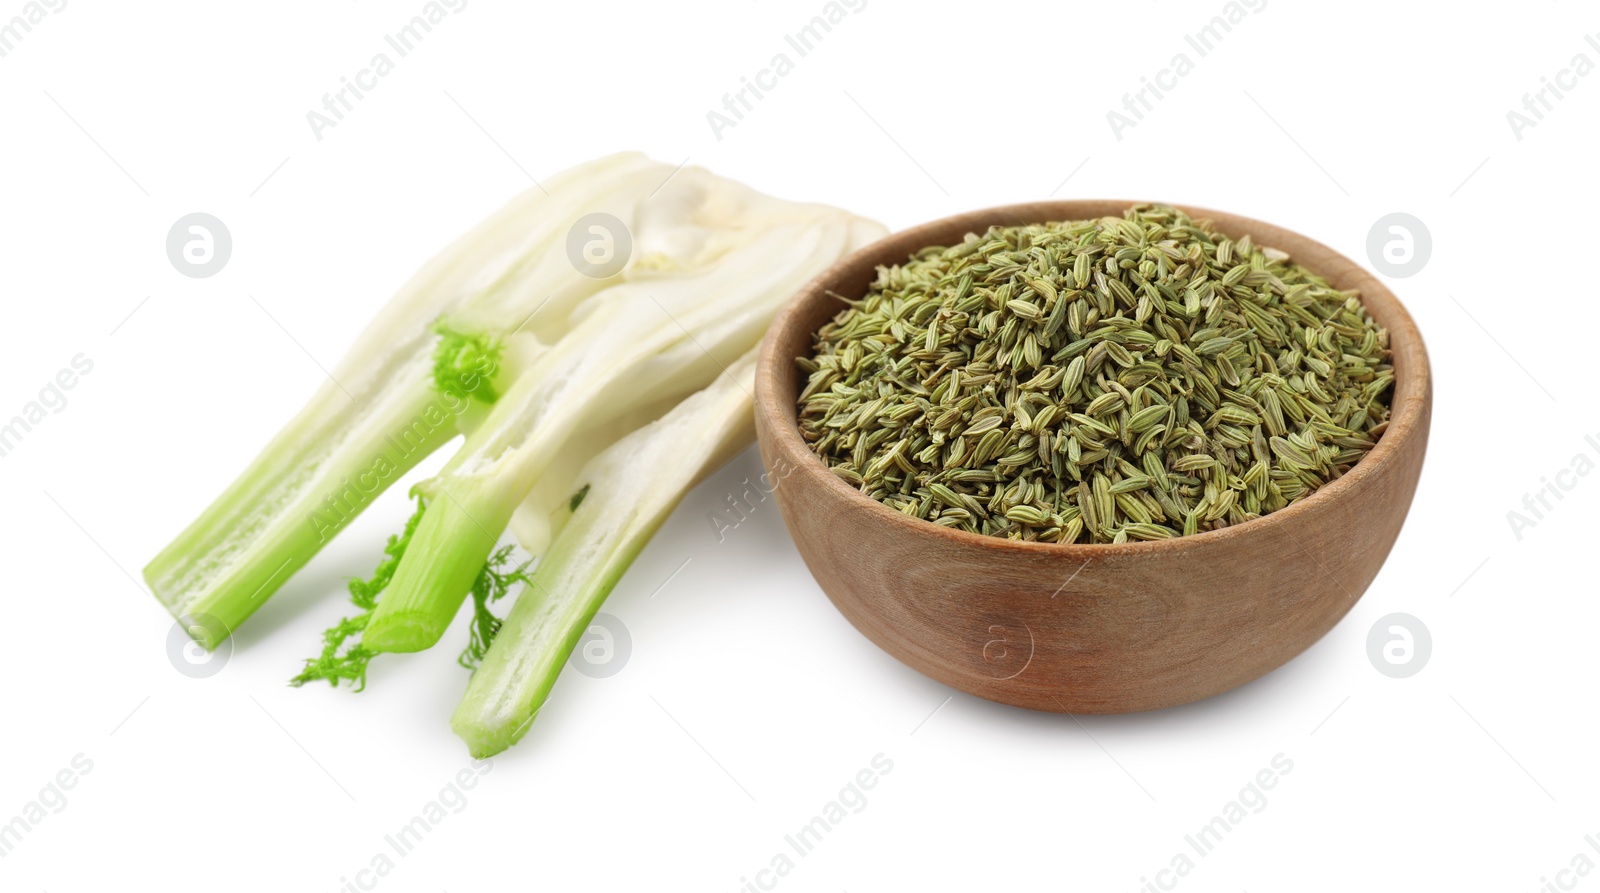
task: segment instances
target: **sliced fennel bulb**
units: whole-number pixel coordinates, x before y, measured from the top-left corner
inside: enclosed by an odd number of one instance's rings
[[[378,653],[419,650],[435,644],[471,595],[470,640],[460,662],[476,669],[453,724],[475,754],[497,753],[521,738],[595,611],[691,485],[751,440],[751,381],[755,348],[780,306],[821,271],[886,233],[882,226],[831,207],[779,200],[697,168],[675,168],[629,152],[581,165],[518,197],[422,268],[364,330],[323,387],[221,495],[144,569],[152,590],[198,642],[210,649],[226,638],[353,518],[419,461],[464,434],[466,440],[438,474],[412,488],[418,510],[389,544],[373,576],[349,584],[357,611],[325,632],[322,650],[292,682],[365,683],[369,660]],[[568,251],[588,214],[614,216],[628,231],[634,250],[622,269],[596,279]],[[508,528],[537,559],[514,567],[498,541]],[[489,607],[519,583],[525,584],[504,622]]]

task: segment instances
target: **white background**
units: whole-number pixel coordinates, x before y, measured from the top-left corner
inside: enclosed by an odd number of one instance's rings
[[[1432,445],[1411,517],[1382,574],[1343,623],[1290,665],[1224,697],[1150,715],[1074,718],[1022,712],[955,693],[897,664],[842,621],[805,571],[770,500],[719,544],[707,516],[760,462],[751,450],[691,494],[607,602],[634,639],[630,663],[608,680],[565,673],[534,728],[377,890],[576,889],[737,891],[877,753],[894,769],[777,888],[791,892],[1009,888],[1137,891],[1280,752],[1294,769],[1176,888],[1186,890],[1538,890],[1547,880],[1600,891],[1600,876],[1559,875],[1600,831],[1600,779],[1594,762],[1597,476],[1584,478],[1520,541],[1505,516],[1600,437],[1594,152],[1600,76],[1587,76],[1518,140],[1505,115],[1587,46],[1600,21],[1572,4],[1267,3],[1202,59],[1185,42],[1224,2],[933,4],[869,0],[802,59],[784,44],[822,0],[569,4],[472,3],[442,23],[336,127],[315,138],[306,120],[423,2],[114,4],[72,0],[0,60],[0,289],[4,309],[0,419],[13,415],[80,352],[94,369],[0,464],[4,620],[0,620],[0,822],[9,821],[80,752],[94,768],[0,863],[0,890],[338,890],[469,761],[447,720],[465,681],[451,648],[379,662],[365,694],[283,685],[346,607],[343,581],[368,570],[409,507],[396,486],[245,626],[222,673],[199,681],[175,670],[164,647],[173,621],[137,580],[139,568],[201,509],[311,393],[362,325],[421,262],[535,178],[624,147],[705,166],[783,197],[836,203],[900,228],[960,210],[1053,196],[1155,199],[1230,210],[1289,226],[1366,263],[1367,230],[1390,211],[1413,213],[1432,230],[1433,255],[1419,275],[1391,282],[1427,337],[1438,384]],[[192,210],[216,214],[233,232],[233,259],[211,279],[180,277],[163,250],[168,227]],[[1392,680],[1369,663],[1365,639],[1377,618],[1400,610],[1431,629],[1434,653],[1418,675]],[[1181,51],[1196,67],[1119,141],[1105,115]],[[705,115],[785,50],[796,67],[719,141]]]

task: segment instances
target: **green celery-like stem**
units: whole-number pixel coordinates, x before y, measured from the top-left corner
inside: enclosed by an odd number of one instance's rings
[[[535,569],[470,682],[451,724],[477,758],[497,754],[520,740],[543,705],[562,668],[601,605],[652,536],[694,484],[752,439],[750,397],[753,352],[704,390],[690,397],[661,419],[618,442],[592,461],[577,478],[590,490]]]
[[[394,576],[362,634],[362,646],[373,652],[413,652],[428,649],[442,637],[491,555],[516,506],[516,501],[492,489],[467,485],[438,493],[431,501]],[[460,593],[460,598],[440,598],[439,593]]]
[[[458,435],[450,406],[459,405],[434,391],[428,355],[424,353],[404,369],[371,411],[336,422],[327,421],[308,430],[290,429],[271,443],[242,475],[200,517],[143,569],[146,581],[175,617],[189,619],[189,631],[204,648],[214,648],[263,604],[287,580],[382,493],[420,461]],[[348,429],[334,432],[339,423]]]
[[[498,475],[441,476],[434,503],[442,512],[429,509],[389,586],[374,612],[363,635],[363,646],[375,652],[413,652],[428,649],[440,639],[461,606],[528,488],[511,487]],[[504,411],[502,403],[520,401],[529,390],[549,406],[529,440],[537,448],[525,451],[523,461],[535,470],[523,476],[532,479],[557,457],[561,446],[577,427],[599,386],[620,373],[580,335],[561,341],[496,404],[484,426],[490,430]],[[546,387],[554,369],[568,384],[564,387]]]

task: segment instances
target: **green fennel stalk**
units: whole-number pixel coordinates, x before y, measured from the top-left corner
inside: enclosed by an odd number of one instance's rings
[[[593,460],[578,476],[586,492],[575,512],[531,574],[469,684],[451,724],[475,757],[491,756],[515,744],[525,734],[578,641],[606,597],[689,489],[749,441],[752,423],[751,398],[755,352],[750,353],[704,390],[689,397],[664,417],[621,440]]]

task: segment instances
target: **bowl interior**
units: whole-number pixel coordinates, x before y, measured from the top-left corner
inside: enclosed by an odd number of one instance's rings
[[[893,511],[828,473],[824,484],[839,497],[875,506],[885,523],[914,526],[929,536],[979,542],[1001,549],[1101,552],[1127,550],[1159,551],[1212,538],[1240,536],[1291,513],[1309,511],[1355,487],[1426,420],[1431,388],[1430,373],[1421,336],[1408,312],[1376,276],[1324,245],[1281,227],[1235,214],[1179,205],[1191,218],[1211,220],[1217,230],[1235,240],[1249,234],[1255,244],[1287,251],[1291,260],[1326,278],[1337,289],[1357,292],[1371,317],[1389,331],[1394,376],[1389,425],[1373,449],[1345,474],[1293,505],[1239,525],[1166,540],[1120,544],[1062,544],[1014,541],[943,527]],[[797,399],[804,384],[794,360],[812,354],[814,333],[845,307],[842,298],[860,298],[877,276],[877,267],[901,263],[925,246],[957,244],[968,232],[981,234],[991,227],[1116,216],[1140,202],[1120,200],[1072,200],[1004,206],[956,215],[898,232],[841,261],[809,284],[776,319],[764,343],[757,375],[757,411],[769,436],[782,447],[786,459],[827,468],[799,435]]]

